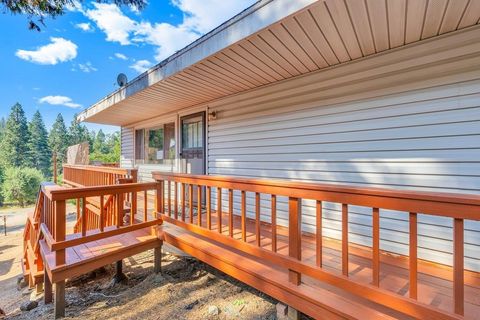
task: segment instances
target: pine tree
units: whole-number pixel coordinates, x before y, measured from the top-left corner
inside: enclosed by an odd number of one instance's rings
[[[89,142],[89,134],[88,129],[77,120],[77,115],[75,114],[73,118],[70,126],[68,131],[69,141],[69,145],[74,145],[85,142]]]
[[[30,136],[29,134],[26,116],[22,107],[18,102],[12,108],[9,116],[7,120],[2,140],[0,158],[2,164],[6,167],[27,167],[32,165],[32,159],[29,147]]]
[[[5,118],[2,117],[0,120],[0,140],[5,130],[6,126],[6,122]]]
[[[66,127],[64,121],[63,116],[59,113],[54,124],[53,125],[49,135],[48,140],[51,151],[56,153],[57,157],[57,160],[59,164],[63,163],[66,155],[66,150],[68,146],[68,136]],[[57,167],[61,172],[61,164]]]
[[[109,152],[108,148],[106,145],[106,136],[100,128],[95,138],[93,148],[95,153],[104,154]]]
[[[48,134],[40,112],[36,110],[36,112],[33,116],[32,120],[29,124],[30,140],[30,149],[32,153],[33,166],[37,169],[40,170],[45,177],[50,177],[51,173],[50,169],[51,163],[51,154],[50,147],[48,143]]]

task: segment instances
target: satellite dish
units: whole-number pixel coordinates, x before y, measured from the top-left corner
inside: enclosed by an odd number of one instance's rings
[[[124,73],[120,73],[117,77],[117,84],[121,87],[125,86],[127,83],[128,82],[127,77]]]

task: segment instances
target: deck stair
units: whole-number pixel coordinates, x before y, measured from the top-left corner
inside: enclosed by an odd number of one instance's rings
[[[43,282],[43,264],[40,255],[39,248],[39,242],[41,238],[40,228],[41,216],[41,209],[43,205],[43,198],[40,196],[40,191],[39,194],[34,211],[28,214],[23,236],[23,251],[22,264],[21,262],[24,277],[30,287]]]

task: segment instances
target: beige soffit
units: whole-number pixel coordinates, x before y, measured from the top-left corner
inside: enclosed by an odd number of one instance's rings
[[[480,18],[480,0],[433,1],[421,0],[328,0],[322,1],[300,0],[272,0],[258,2],[241,13],[131,81],[124,87],[114,92],[81,113],[78,118],[83,121],[123,126],[167,113],[215,100],[227,96],[385,51],[476,25]]]

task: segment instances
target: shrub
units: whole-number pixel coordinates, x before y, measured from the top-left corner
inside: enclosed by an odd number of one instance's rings
[[[34,168],[10,168],[6,170],[2,188],[3,195],[6,201],[17,203],[24,206],[35,202],[37,193],[39,189],[40,184],[44,179],[42,173],[38,170]]]

